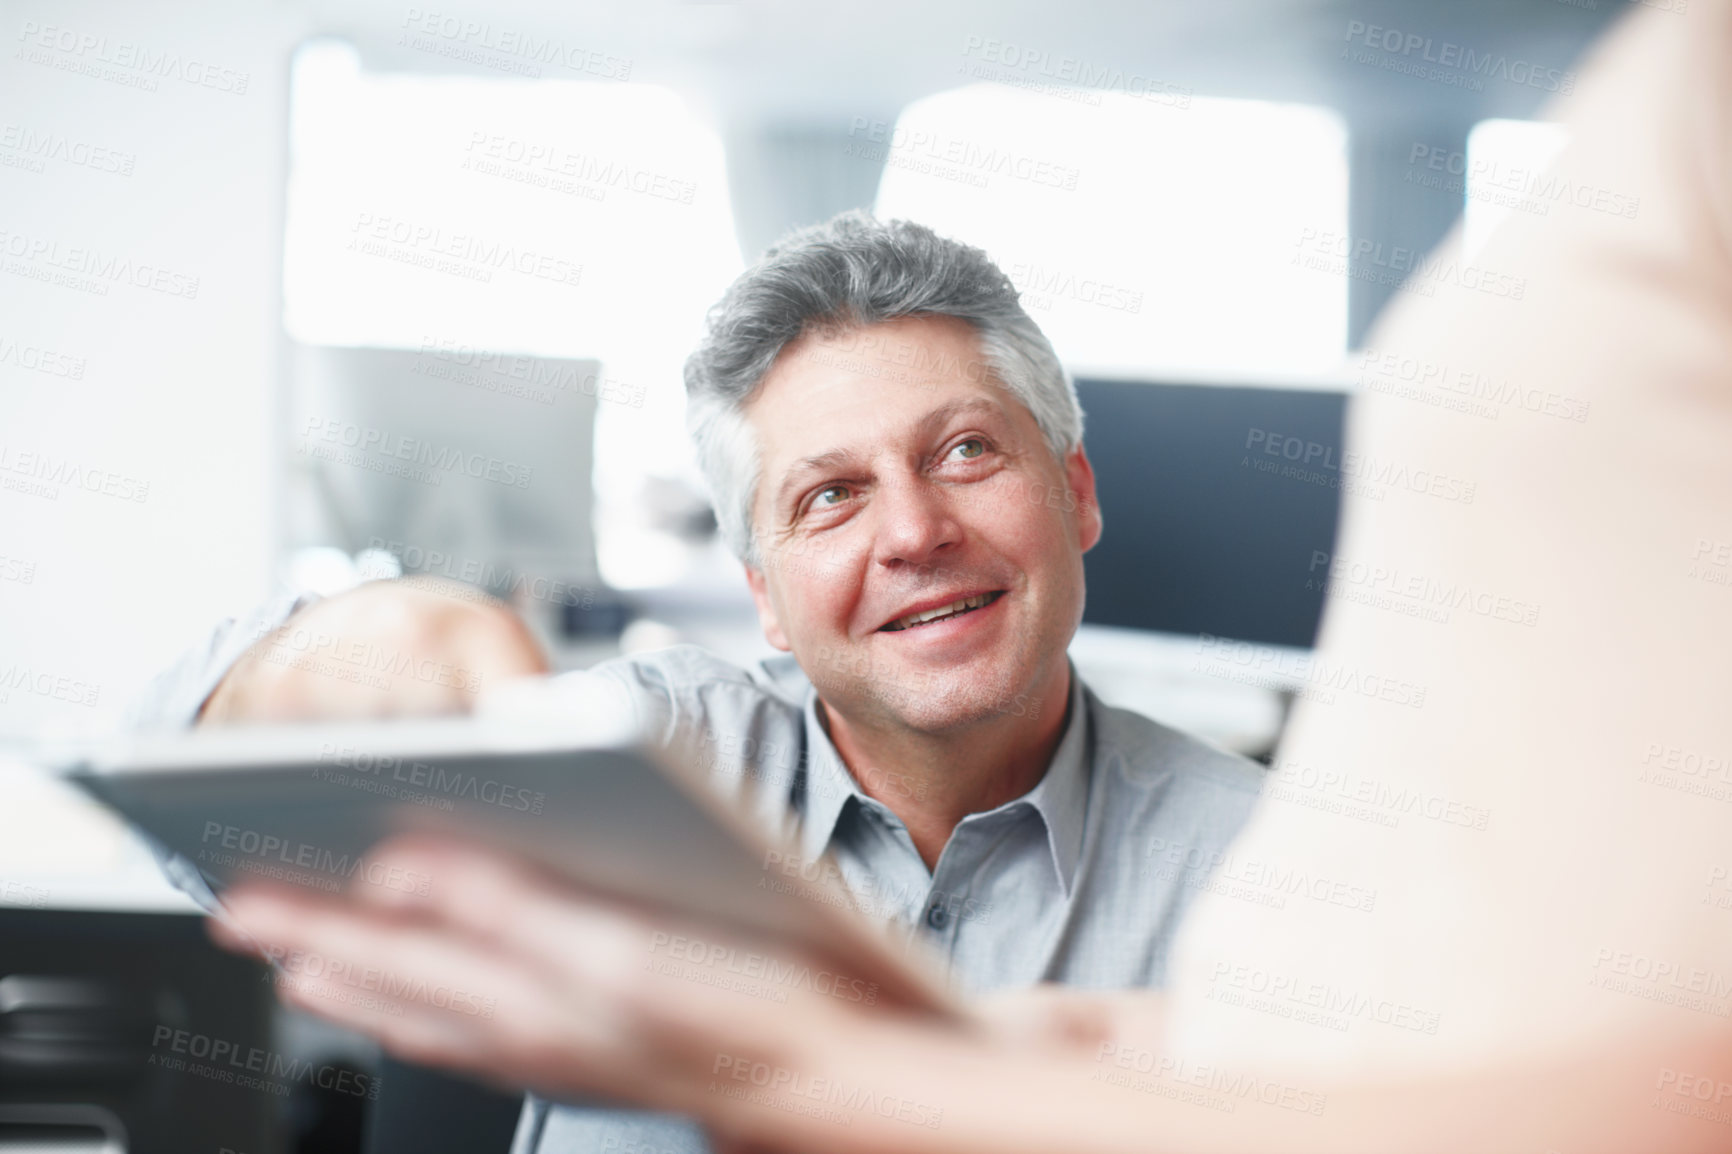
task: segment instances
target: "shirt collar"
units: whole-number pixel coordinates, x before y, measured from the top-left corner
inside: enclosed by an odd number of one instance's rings
[[[1043,818],[1053,859],[1065,896],[1069,897],[1080,857],[1085,827],[1089,785],[1089,722],[1087,697],[1080,678],[1072,665],[1070,672],[1069,714],[1064,734],[1046,773],[1038,784],[1019,801],[1031,805]]]
[[[843,762],[830,737],[818,711],[819,702],[815,689],[808,692],[804,708],[805,744],[805,771],[800,786],[803,790],[802,818],[799,833],[802,861],[814,862],[829,849],[841,813],[854,799],[864,800],[865,796]]]
[[[1022,805],[1033,809],[1043,821],[1054,866],[1068,899],[1081,853],[1088,797],[1088,764],[1089,726],[1087,697],[1080,678],[1072,665],[1066,728],[1046,773],[1030,792],[989,812],[1001,813]],[[799,838],[803,861],[815,861],[829,848],[842,815],[850,804],[869,801],[843,762],[819,716],[816,690],[808,693],[804,709],[806,759]]]

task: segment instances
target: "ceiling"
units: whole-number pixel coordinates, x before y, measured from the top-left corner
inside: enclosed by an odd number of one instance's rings
[[[1586,46],[1631,0],[1068,0],[1063,4],[1010,0],[837,0],[740,0],[736,2],[554,3],[502,0],[453,16],[449,6],[406,7],[397,0],[283,0],[315,28],[357,41],[371,68],[459,70],[467,66],[401,45],[411,13],[439,13],[443,28],[472,25],[471,41],[522,35],[553,38],[630,62],[631,79],[669,85],[730,124],[833,126],[857,116],[891,116],[910,99],[966,81],[964,66],[1010,49],[1045,59],[1055,70],[1067,56],[1098,75],[1119,73],[1196,94],[1308,102],[1333,106],[1357,124],[1382,118],[1470,121],[1486,116],[1532,116],[1548,92],[1508,78],[1532,65],[1553,78],[1574,67]],[[1392,70],[1465,51],[1490,62],[1491,76],[1444,64],[1436,81]],[[1390,51],[1363,42],[1372,26],[1397,34],[1404,50]],[[1039,66],[1004,69],[999,73],[1038,79]]]

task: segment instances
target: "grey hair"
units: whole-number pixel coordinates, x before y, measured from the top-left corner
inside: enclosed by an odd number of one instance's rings
[[[986,367],[1001,385],[1028,408],[1053,454],[1061,460],[1082,441],[1083,416],[1073,384],[1045,335],[1022,307],[1013,283],[982,250],[941,236],[924,226],[900,219],[882,223],[858,209],[786,236],[740,276],[708,314],[705,338],[684,364],[688,428],[710,490],[723,540],[748,566],[760,563],[751,521],[761,464],[758,444],[743,412],[783,348],[807,331],[840,332],[909,316],[949,316],[968,322],[977,332]]]

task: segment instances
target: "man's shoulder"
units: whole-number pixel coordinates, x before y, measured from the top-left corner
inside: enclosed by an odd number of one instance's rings
[[[1241,794],[1249,801],[1260,791],[1265,771],[1259,763],[1134,711],[1104,703],[1090,691],[1088,695],[1094,728],[1095,762],[1124,777],[1127,783],[1171,791]]]
[[[760,702],[799,711],[811,686],[791,657],[779,656],[747,665],[733,661],[700,646],[685,644],[611,659],[590,668],[589,673],[609,678],[636,693],[650,693],[678,706],[700,700],[730,699],[739,703]]]

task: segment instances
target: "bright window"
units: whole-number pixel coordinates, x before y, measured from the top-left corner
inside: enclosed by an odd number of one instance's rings
[[[682,419],[681,361],[700,335],[703,313],[741,269],[720,137],[670,90],[642,83],[368,73],[351,47],[338,42],[314,42],[297,53],[292,79],[291,152],[284,269],[285,324],[291,336],[309,343],[418,349],[429,339],[498,352],[601,359],[605,373],[643,397],[641,408],[601,403],[597,412],[595,524],[603,576],[623,587],[673,578],[688,561],[677,540],[641,529],[643,518],[627,513],[657,479],[696,477]]]
[[[1026,306],[1073,371],[1273,378],[1331,372],[1346,352],[1347,283],[1344,277],[1295,264],[1304,237],[1345,234],[1347,215],[1346,134],[1339,117],[1316,107],[1194,97],[1154,100],[1113,92],[1062,93],[980,84],[937,94],[906,107],[892,132],[858,132],[851,148],[881,148],[887,160],[877,204],[879,216],[911,218],[987,249],[1023,291]]]
[[[1490,118],[1477,124],[1470,132],[1465,153],[1463,244],[1464,259],[1473,259],[1491,233],[1502,222],[1518,211],[1545,216],[1557,210],[1542,176],[1568,142],[1567,129],[1556,123]]]

